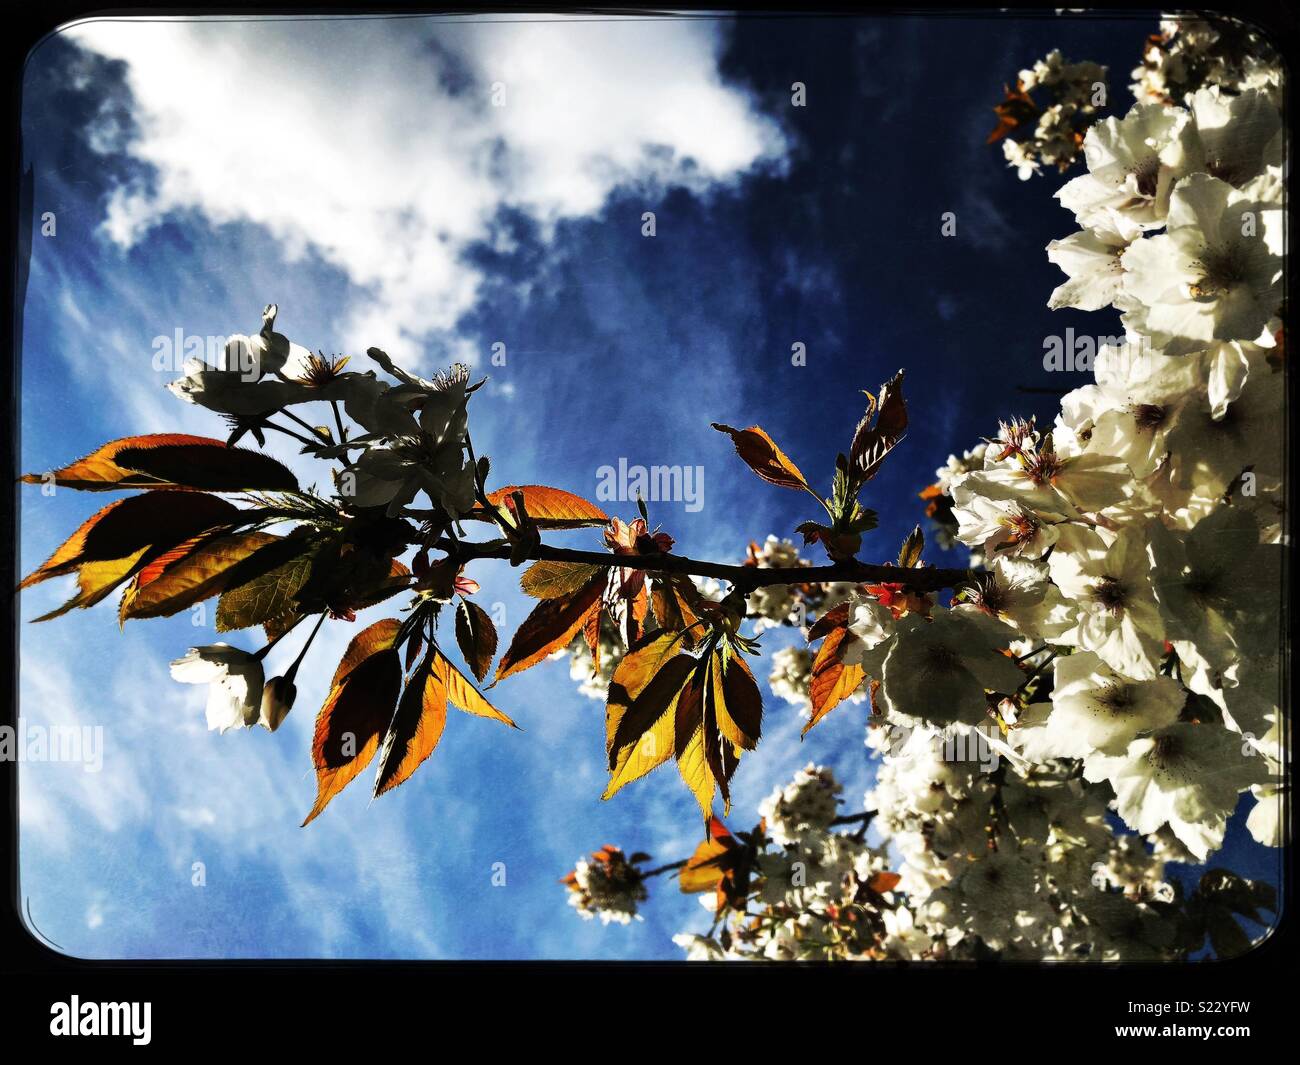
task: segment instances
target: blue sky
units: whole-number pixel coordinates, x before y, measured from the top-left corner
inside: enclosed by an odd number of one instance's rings
[[[21,366],[22,466],[45,470],[114,437],[169,429],[222,436],[218,419],[172,398],[152,365],[154,337],[253,332],[264,302],[280,304],[279,329],[304,346],[357,355],[372,343],[426,373],[459,357],[491,377],[470,408],[476,449],[491,456],[496,483],[544,481],[594,497],[599,467],[619,462],[703,466],[704,507],[657,503],[651,513],[692,556],[739,560],[747,543],[811,517],[797,495],[758,484],[708,422],[764,425],[811,478],[826,480],[862,409],[861,394],[906,366],[913,430],[865,499],[882,517],[870,553],[887,559],[921,514],[915,496],[939,464],[1015,413],[1050,417],[1052,399],[1014,386],[1068,388],[1082,380],[1041,370],[1043,337],[1066,330],[1115,333],[1118,319],[1045,307],[1058,278],[1042,249],[1073,226],[1051,196],[1062,178],[1020,183],[984,139],[1002,83],[1052,47],[1111,66],[1111,98],[1126,110],[1128,72],[1154,20],[948,19],[557,22],[399,19],[77,24],[46,40],[28,60],[23,111],[24,161],[35,173],[35,213],[55,212],[55,236],[33,236]],[[217,635],[182,618],[117,627],[111,604],[22,631],[22,713],[29,722],[102,725],[104,769],[32,762],[21,769],[21,883],[37,928],[71,954],[99,957],[678,958],[671,934],[707,922],[697,903],[662,881],[643,922],[621,929],[577,920],[557,881],[580,855],[608,841],[675,860],[700,834],[691,797],[668,769],[604,802],[602,705],[579,695],[563,664],[545,663],[494,690],[523,733],[456,714],[433,757],[409,782],[372,805],[361,782],[305,830],[297,826],[314,798],[309,735],[329,671],[357,626],[329,625],[300,675],[298,704],[278,734],[206,732],[200,691],[170,681],[166,662]],[[759,799],[810,760],[835,765],[855,809],[869,781],[861,707],[841,707],[800,744],[795,711],[769,697],[763,745],[742,763],[735,786],[735,824],[747,828]],[[34,568],[104,497],[27,491],[21,514],[22,570]],[[472,574],[514,627],[529,609],[507,564],[482,563]],[[1270,877],[1277,863],[1233,824],[1227,864]],[[24,593],[21,615],[34,618],[66,597],[58,580]],[[807,85],[807,107],[789,106],[793,81]],[[940,236],[942,212],[956,212],[957,236]],[[806,344],[807,366],[791,366],[791,344]],[[488,365],[496,342],[506,344],[506,366]],[[656,236],[642,236],[643,212],[656,213]],[[272,654],[272,668],[293,658],[297,644]],[[307,481],[323,474],[294,459]]]

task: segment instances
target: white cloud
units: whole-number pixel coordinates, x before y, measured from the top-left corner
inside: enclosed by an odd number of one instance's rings
[[[776,124],[752,111],[745,92],[723,85],[716,71],[721,23],[692,20],[578,22],[561,19],[517,22],[325,19],[285,22],[88,20],[65,31],[72,40],[106,57],[125,61],[139,135],[127,142],[101,129],[91,143],[103,148],[113,143],[153,169],[153,182],[119,187],[111,197],[103,227],[112,240],[128,248],[170,213],[195,209],[213,223],[250,222],[266,228],[291,260],[312,252],[363,289],[344,310],[339,340],[352,349],[378,343],[395,355],[413,359],[421,339],[448,331],[475,300],[482,275],[461,256],[474,242],[496,239],[491,224],[503,206],[524,210],[548,232],[557,221],[598,211],[614,187],[632,183],[681,184],[698,192],[734,180],[754,166],[780,162],[785,146]],[[493,88],[504,92],[504,106],[492,105]]]

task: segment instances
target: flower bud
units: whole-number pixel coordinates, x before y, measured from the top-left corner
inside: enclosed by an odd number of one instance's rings
[[[292,681],[283,676],[278,676],[265,683],[262,695],[260,718],[258,722],[274,733],[289,712],[296,696],[296,688]]]

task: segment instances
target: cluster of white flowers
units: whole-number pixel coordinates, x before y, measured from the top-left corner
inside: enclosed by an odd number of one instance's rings
[[[1265,90],[1275,103],[1280,103],[1282,78],[1280,59],[1270,43],[1245,23],[1226,18],[1216,19],[1194,16],[1163,18],[1158,33],[1149,38],[1144,49],[1141,63],[1132,73],[1134,80],[1132,91],[1139,101],[1176,103],[1197,87],[1216,85],[1230,89],[1251,88]]]
[[[1278,70],[1182,24],[1164,29],[1163,91],[1145,93],[1127,115],[1092,124],[1082,142],[1088,170],[1056,194],[1081,228],[1046,251],[1070,278],[1052,294],[1050,306],[1119,311],[1125,337],[1093,345],[1084,361],[1094,380],[1066,394],[1051,426],[1011,418],[987,442],[949,461],[922,497],[979,569],[948,606],[889,584],[848,588],[847,635],[832,645],[844,666],[861,666],[873,706],[867,740],[879,767],[865,803],[879,846],[834,816],[840,788],[828,770],[811,765],[762,804],[763,823],[728,852],[730,881],[719,890],[710,934],[676,936],[689,958],[1145,960],[1187,958],[1208,940],[1221,956],[1248,948],[1249,937],[1234,920],[1275,905],[1270,888],[1212,869],[1191,893],[1165,872],[1166,862],[1205,863],[1223,844],[1228,821],[1249,792],[1248,830],[1263,845],[1281,844],[1285,721],[1282,703],[1283,496],[1282,129],[1277,107]],[[784,650],[773,657],[772,690],[798,703],[811,673],[811,657]],[[792,623],[798,590],[753,596],[763,626]],[[1074,77],[1055,54],[1021,84]],[[792,546],[770,537],[763,556],[798,565]]]
[[[608,845],[590,855],[590,859],[579,859],[565,881],[569,888],[568,901],[584,919],[591,920],[598,917],[603,924],[625,924],[642,919],[637,912],[638,904],[648,897],[642,874],[636,865],[637,854],[630,861],[616,846]]]
[[[1060,772],[997,784],[972,764],[943,757],[942,751],[919,733],[900,744],[887,742],[888,729],[872,730],[869,745],[889,752],[867,803],[883,842],[867,843],[865,817],[835,819],[840,786],[828,768],[810,764],[760,806],[766,830],[752,858],[750,891],[744,903],[718,913],[709,935],[683,933],[673,938],[691,960],[932,960],[998,957],[1113,960],[1119,957],[1171,958],[1179,948],[1177,924],[1160,918],[1175,898],[1175,889],[1162,879],[1164,862],[1141,846],[1137,836],[1116,837],[1105,824],[1106,801],[1099,788]],[[714,910],[712,896],[700,901]]]
[[[1052,295],[1051,306],[1120,311],[1125,338],[1094,348],[1094,381],[1066,395],[1052,427],[1009,420],[987,444],[948,461],[925,498],[949,500],[950,514],[930,508],[983,569],[948,609],[904,609],[864,590],[853,601],[845,663],[858,663],[878,685],[868,743],[881,762],[866,804],[898,874],[888,898],[874,898],[886,935],[860,938],[834,956],[916,958],[1151,959],[1182,957],[1200,946],[1207,926],[1191,916],[1214,889],[1190,906],[1165,874],[1165,862],[1204,863],[1223,843],[1226,826],[1246,791],[1256,800],[1246,825],[1259,842],[1277,846],[1282,838],[1281,575],[1284,550],[1282,456],[1282,129],[1277,107],[1278,68],[1224,48],[1212,29],[1165,26],[1160,92],[1145,92],[1129,114],[1092,125],[1083,144],[1088,173],[1067,183],[1057,196],[1077,217],[1080,232],[1050,245],[1047,256],[1070,276]],[[824,957],[827,925],[802,898],[778,899],[773,858],[759,856],[760,899],[782,918],[729,940],[678,937],[690,957]],[[763,804],[774,843],[822,852],[829,819],[794,812],[819,792],[806,774]]]
[[[1048,256],[1070,275],[1050,305],[1121,311],[1125,341],[1101,345],[1092,364],[1095,381],[1068,394],[1049,432],[1020,419],[1006,423],[981,451],[950,459],[934,487],[950,499],[957,537],[986,568],[946,611],[901,616],[866,598],[852,614],[856,658],[881,685],[870,743],[882,751],[882,766],[868,801],[883,835],[903,858],[900,886],[914,910],[912,922],[952,948],[969,937],[1006,957],[1166,957],[1187,947],[1165,910],[1175,894],[1162,875],[1165,860],[1204,862],[1220,845],[1243,791],[1258,800],[1246,823],[1257,841],[1280,843],[1282,552],[1282,226],[1281,124],[1272,96],[1254,69],[1248,85],[1230,93],[1224,80],[1188,93],[1182,104],[1144,102],[1091,128],[1084,143],[1089,172],[1063,186],[1057,197],[1076,214],[1082,231],[1049,246]],[[956,762],[933,753],[937,729],[972,735],[984,729],[1004,759],[992,774],[976,759]],[[1110,809],[1136,834],[1117,836],[1105,822]]]
[[[980,957],[990,950],[1008,958],[1063,959],[1170,958],[1178,947],[1176,923],[1162,919],[1157,905],[1174,902],[1174,888],[1163,879],[1164,861],[1147,850],[1137,836],[1116,836],[1106,822],[1108,790],[1084,780],[1062,763],[1029,766],[1015,761],[989,772],[986,748],[968,749],[963,759],[922,729],[899,738],[893,729],[882,727],[869,732],[868,745],[882,752],[882,765],[866,805],[878,812],[874,824],[892,850],[903,856],[898,890],[906,896],[913,929],[923,931],[931,942],[917,957]]]
[[[1001,123],[991,139],[1001,139],[1005,158],[1021,180],[1027,180],[1047,166],[1062,172],[1076,161],[1083,136],[1106,101],[1106,68],[1091,62],[1072,63],[1064,59],[1059,50],[1054,50],[1031,67],[1020,72],[1016,88],[997,109]]]
[[[757,631],[788,625],[799,625],[803,623],[805,607],[798,585],[771,585],[756,589],[748,598],[748,610],[755,618],[754,624]],[[755,543],[751,545],[748,563],[760,568],[784,568],[809,567],[813,563],[800,557],[798,550],[791,540],[768,535],[761,547]]]
[[[775,790],[759,807],[764,820],[756,837],[759,841],[746,865],[751,887],[743,903],[715,913],[715,926],[709,935],[679,934],[673,940],[686,951],[688,960],[839,960],[900,956],[900,944],[913,941],[909,915],[891,891],[897,879],[889,873],[885,849],[865,843],[865,816],[858,816],[837,832],[835,822],[842,787],[829,768],[809,763],[787,786]],[[716,905],[712,895],[700,900],[712,912]]]
[[[459,363],[427,380],[407,372],[376,347],[366,353],[392,380],[381,380],[374,371],[359,372],[344,369],[350,360],[315,354],[274,330],[278,307],[266,306],[261,330],[254,336],[234,335],[227,340],[223,361],[215,366],[195,357],[186,361],[183,376],[167,386],[177,397],[226,416],[234,427],[231,442],[250,431],[261,438],[267,415],[301,404],[325,400],[340,405],[363,432],[344,440],[333,440],[327,428],[314,429],[317,439],[307,441],[307,449],[319,458],[335,458],[359,451],[338,485],[339,494],[358,507],[384,506],[394,516],[423,492],[453,520],[467,513],[474,506],[475,470],[467,452],[467,400],[476,387],[469,384],[469,367]]]
[[[835,817],[842,787],[829,769],[811,764],[798,772],[791,783],[782,788],[778,788],[760,804],[759,813],[766,820],[767,829],[773,841],[782,846],[802,846],[810,836],[823,832]]]
[[[811,715],[810,686],[812,674],[813,653],[805,647],[794,645],[778,649],[771,656],[771,669],[768,682],[773,693],[790,704],[800,708],[801,714],[806,717]]]

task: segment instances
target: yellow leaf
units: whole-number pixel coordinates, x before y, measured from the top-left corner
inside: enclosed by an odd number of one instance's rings
[[[756,683],[745,661],[737,655],[731,655],[724,668],[720,661],[713,672],[713,697],[719,730],[724,737],[736,746],[746,750],[754,750],[761,735],[762,699]]]
[[[519,727],[506,715],[489,702],[459,670],[439,651],[435,651],[433,666],[433,675],[445,685],[449,702],[465,712],[498,721],[515,728]]]
[[[202,600],[218,594],[234,584],[240,583],[237,565],[261,548],[282,538],[259,531],[246,531],[223,536],[197,538],[175,549],[145,569],[124,597],[120,612],[121,619],[171,616]],[[251,579],[256,574],[244,573],[245,579]]]
[[[685,654],[671,655],[679,641],[674,635],[661,634],[624,657],[611,680],[606,709],[606,745],[611,777],[601,799],[608,799],[625,785],[647,774],[673,755],[677,701],[690,675],[698,664],[695,658]]]
[[[683,780],[694,795],[705,818],[710,818],[712,811],[715,781],[706,757],[703,727],[703,701],[701,688],[691,679],[684,687],[677,701],[675,718],[674,745],[678,769]]]
[[[87,608],[100,602],[139,567],[150,548],[144,547],[130,556],[120,559],[89,562],[82,564],[78,573],[79,593],[60,607],[33,620],[37,622],[49,620],[60,616],[74,608]]]
[[[673,756],[676,698],[673,702],[654,724],[637,739],[615,751],[614,764],[607,786],[601,797],[603,801],[609,799],[627,784],[643,777]]]

